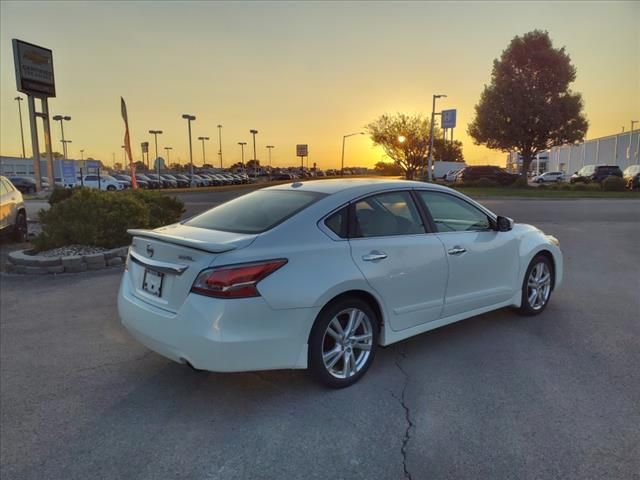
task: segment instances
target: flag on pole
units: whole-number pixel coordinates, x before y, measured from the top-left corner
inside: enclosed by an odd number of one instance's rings
[[[132,181],[132,188],[137,190],[137,183],[135,175],[135,166],[131,150],[129,129],[128,122],[128,117],[127,113],[126,104],[122,96],[121,98],[121,112],[125,125],[125,133],[124,140],[125,150],[128,156],[129,160],[129,164]]]

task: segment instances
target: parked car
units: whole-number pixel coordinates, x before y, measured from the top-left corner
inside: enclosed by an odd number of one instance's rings
[[[26,241],[28,234],[27,216],[22,194],[14,185],[10,180],[3,176],[0,176],[0,234],[2,237],[11,236],[14,241],[21,242]]]
[[[273,186],[246,194],[182,222],[152,230],[128,230],[133,239],[118,296],[118,311],[124,325],[138,341],[165,357],[198,369],[224,372],[307,367],[316,379],[331,387],[346,387],[364,376],[379,348],[438,327],[502,307],[514,307],[527,316],[543,312],[554,289],[562,283],[563,262],[558,240],[535,228],[498,215],[459,192],[440,185],[406,181],[368,180],[323,180]]]
[[[570,183],[590,183],[595,182],[599,183],[609,176],[617,176],[622,178],[623,176],[621,169],[617,166],[605,165],[586,165],[576,172],[570,177]]]
[[[623,173],[623,177],[625,184],[626,188],[633,190],[638,190],[640,187],[640,165],[636,164],[637,165],[631,165],[626,168]]]
[[[190,182],[186,179],[179,178],[175,175],[171,174],[162,174],[162,177],[174,181],[179,188],[187,188],[190,186]]]
[[[8,178],[12,184],[22,193],[36,193],[36,182],[34,178],[26,176],[12,176]]]
[[[115,178],[109,175],[105,175],[89,174],[90,175],[85,175],[78,180],[78,184],[86,188],[99,189],[105,191],[113,191],[122,190],[125,188],[123,184]]]
[[[443,180],[447,182],[454,182],[457,175],[457,174],[463,169],[460,168],[456,169],[450,170],[444,175]]]
[[[112,174],[111,176],[121,183],[125,189],[130,188],[131,188],[132,184],[132,182],[131,177],[126,175],[120,174]]]
[[[272,178],[275,180],[281,181],[282,180],[293,180],[296,178],[295,175],[294,175],[290,173],[282,173]]]
[[[456,182],[465,182],[476,181],[482,179],[487,179],[498,183],[501,185],[509,185],[513,183],[520,177],[519,175],[510,173],[500,167],[488,165],[489,166],[467,166],[460,171],[456,177]]]
[[[138,183],[142,182],[146,183],[146,187],[150,189],[157,189],[160,187],[160,183],[156,180],[150,178],[144,174],[138,173],[136,173],[136,179]]]
[[[560,171],[555,171],[551,172],[545,172],[541,174],[534,177],[533,180],[536,183],[540,184],[550,182],[562,182],[564,179],[564,172]]]

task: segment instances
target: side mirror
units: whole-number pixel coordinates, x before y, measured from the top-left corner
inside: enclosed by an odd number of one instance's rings
[[[500,232],[504,232],[512,230],[514,224],[513,220],[507,217],[502,216],[498,216],[496,219],[495,224],[495,230]]]

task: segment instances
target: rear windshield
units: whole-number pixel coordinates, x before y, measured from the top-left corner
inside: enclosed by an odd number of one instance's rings
[[[260,233],[268,230],[307,207],[325,195],[317,192],[272,190],[259,190],[232,200],[188,220],[185,225],[216,230],[240,233]]]

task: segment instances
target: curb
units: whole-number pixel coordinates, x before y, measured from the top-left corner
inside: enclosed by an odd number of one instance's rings
[[[129,246],[112,249],[104,252],[84,255],[56,257],[47,257],[30,254],[33,250],[19,250],[9,253],[7,260],[6,269],[8,273],[14,273],[32,275],[39,275],[83,272],[89,270],[98,270],[121,265],[125,263],[128,254]]]

